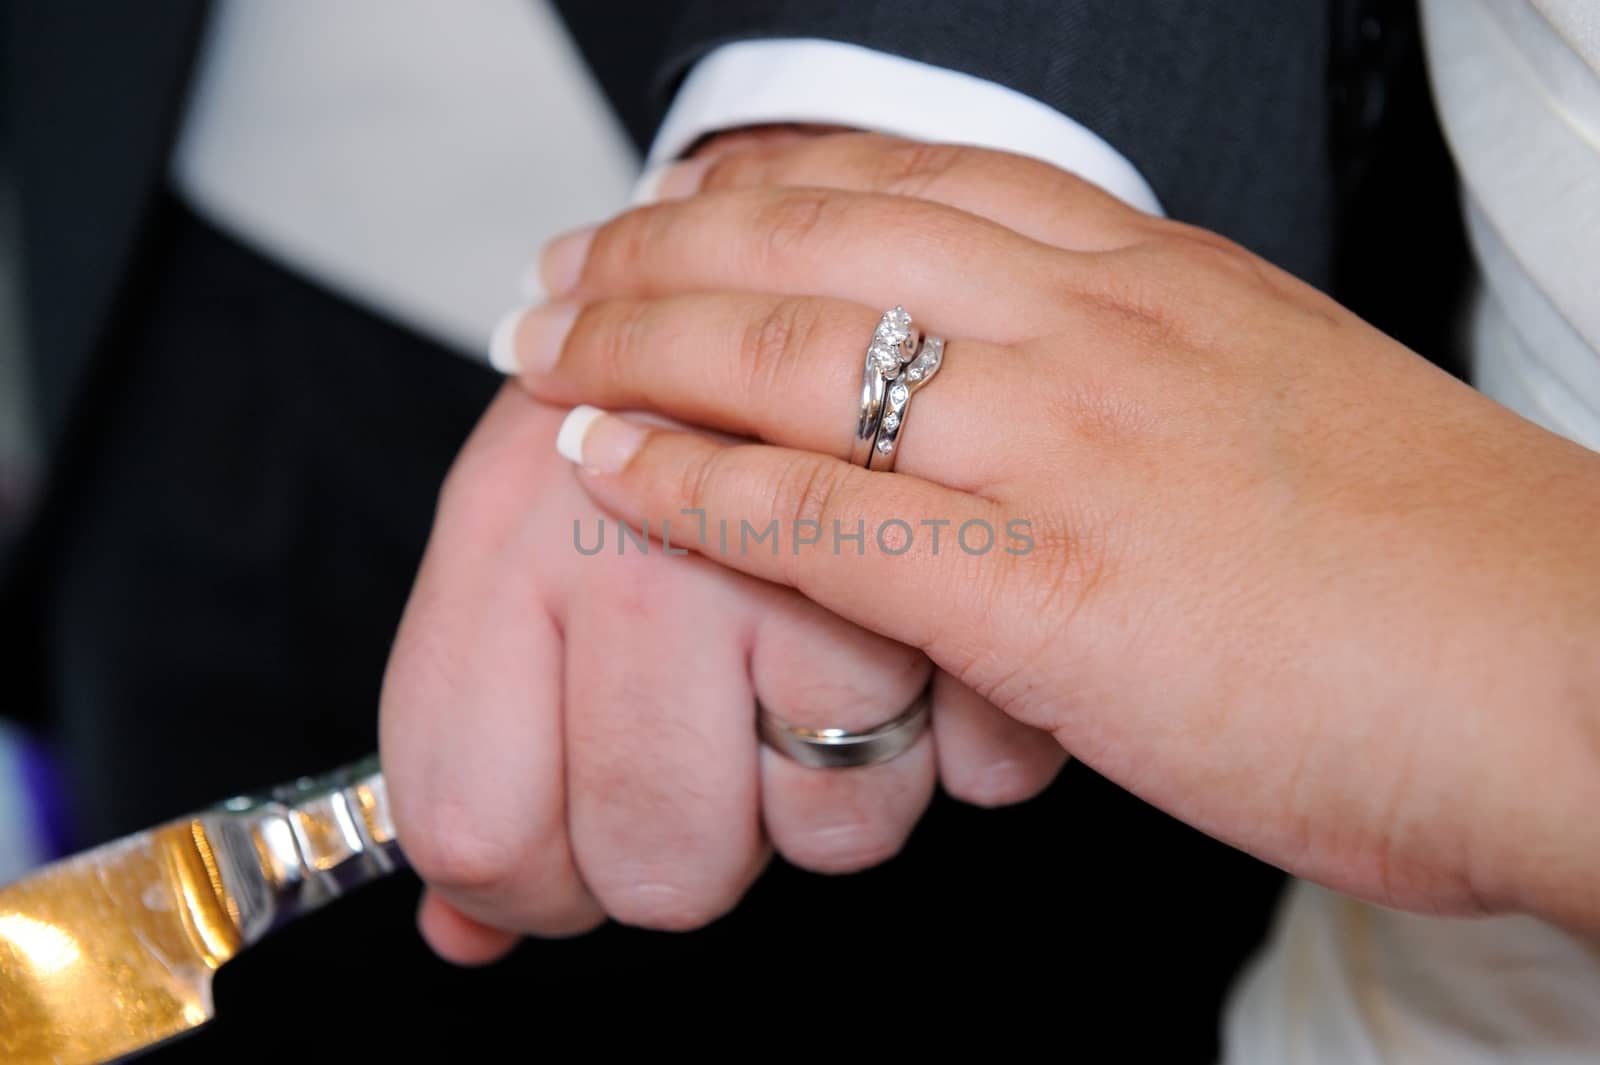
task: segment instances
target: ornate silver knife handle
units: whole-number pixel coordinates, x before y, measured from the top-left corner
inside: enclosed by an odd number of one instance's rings
[[[246,944],[255,942],[269,931],[405,864],[396,840],[384,778],[376,755],[324,775],[301,778],[259,794],[234,797],[197,816],[210,845],[223,892]]]

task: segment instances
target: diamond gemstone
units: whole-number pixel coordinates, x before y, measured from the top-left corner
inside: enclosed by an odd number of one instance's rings
[[[911,318],[902,306],[897,306],[882,316],[876,332],[877,337],[895,345],[903,343],[910,336]]]
[[[887,454],[894,448],[894,442],[890,439],[885,438],[877,440],[876,448],[881,453]]]
[[[882,424],[882,428],[891,432],[897,429],[900,423],[900,419],[898,415],[894,413],[889,413],[883,419]]]
[[[924,371],[921,366],[913,365],[907,369],[906,375],[910,381],[917,381],[921,379]]]
[[[893,404],[898,407],[904,404],[908,397],[909,393],[905,385],[897,382],[890,390],[890,398]]]
[[[883,377],[891,377],[898,373],[901,365],[897,352],[890,348],[876,342],[870,347],[869,354],[873,366]]]

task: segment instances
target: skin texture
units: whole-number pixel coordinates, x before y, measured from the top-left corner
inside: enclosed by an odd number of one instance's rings
[[[1589,934],[1600,928],[1600,833],[1594,819],[1600,770],[1600,457],[1529,423],[1438,371],[1312,289],[1218,236],[1137,213],[1053,167],[997,153],[854,135],[825,137],[686,167],[661,183],[672,197],[551,245],[544,274],[572,329],[534,338],[525,386],[545,402],[652,411],[766,447],[602,418],[584,439],[582,485],[608,511],[636,524],[696,507],[730,520],[877,527],[886,519],[1029,523],[1031,552],[971,555],[917,534],[904,555],[821,549],[705,555],[718,563],[794,589],[850,621],[926,652],[938,667],[1023,724],[1052,733],[1066,751],[1171,813],[1296,874],[1373,901],[1430,913],[1530,912]],[[896,301],[949,341],[941,376],[915,397],[895,474],[869,473],[841,462],[834,428],[853,418],[857,339]]]
[[[464,447],[442,492],[433,534],[391,656],[381,707],[380,742],[401,841],[428,888],[418,918],[423,935],[441,956],[467,965],[493,961],[525,934],[560,936],[585,931],[608,917],[653,929],[687,929],[710,922],[737,902],[774,851],[806,869],[843,873],[875,865],[898,852],[940,783],[955,797],[986,806],[1021,801],[1045,788],[1067,757],[1052,738],[1002,713],[947,676],[933,677],[933,727],[910,751],[888,764],[846,771],[807,770],[759,746],[755,735],[754,699],[800,726],[867,728],[893,717],[929,683],[934,671],[921,652],[859,629],[797,595],[689,556],[618,554],[614,523],[601,554],[586,558],[574,548],[574,521],[591,547],[602,515],[553,446],[564,412],[508,384]],[[711,141],[706,158],[805,139],[816,130],[787,128]]]

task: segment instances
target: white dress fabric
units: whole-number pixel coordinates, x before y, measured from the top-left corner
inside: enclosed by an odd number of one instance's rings
[[[546,240],[565,229],[600,220],[625,202],[639,166],[636,153],[553,9],[546,3],[506,0],[441,3],[432,0],[220,0],[214,7],[170,169],[173,188],[199,215],[254,250],[333,292],[468,357],[482,358],[496,319],[519,298],[518,280]]]

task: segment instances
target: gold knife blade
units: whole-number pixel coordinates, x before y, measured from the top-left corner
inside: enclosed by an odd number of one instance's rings
[[[386,788],[375,758],[321,777],[301,779],[258,796],[240,796],[203,812],[115,841],[47,866],[0,890],[0,1061],[15,1065],[98,1065],[150,1047],[201,1026],[214,1015],[211,990],[214,972],[267,932],[403,864],[390,820]]]

